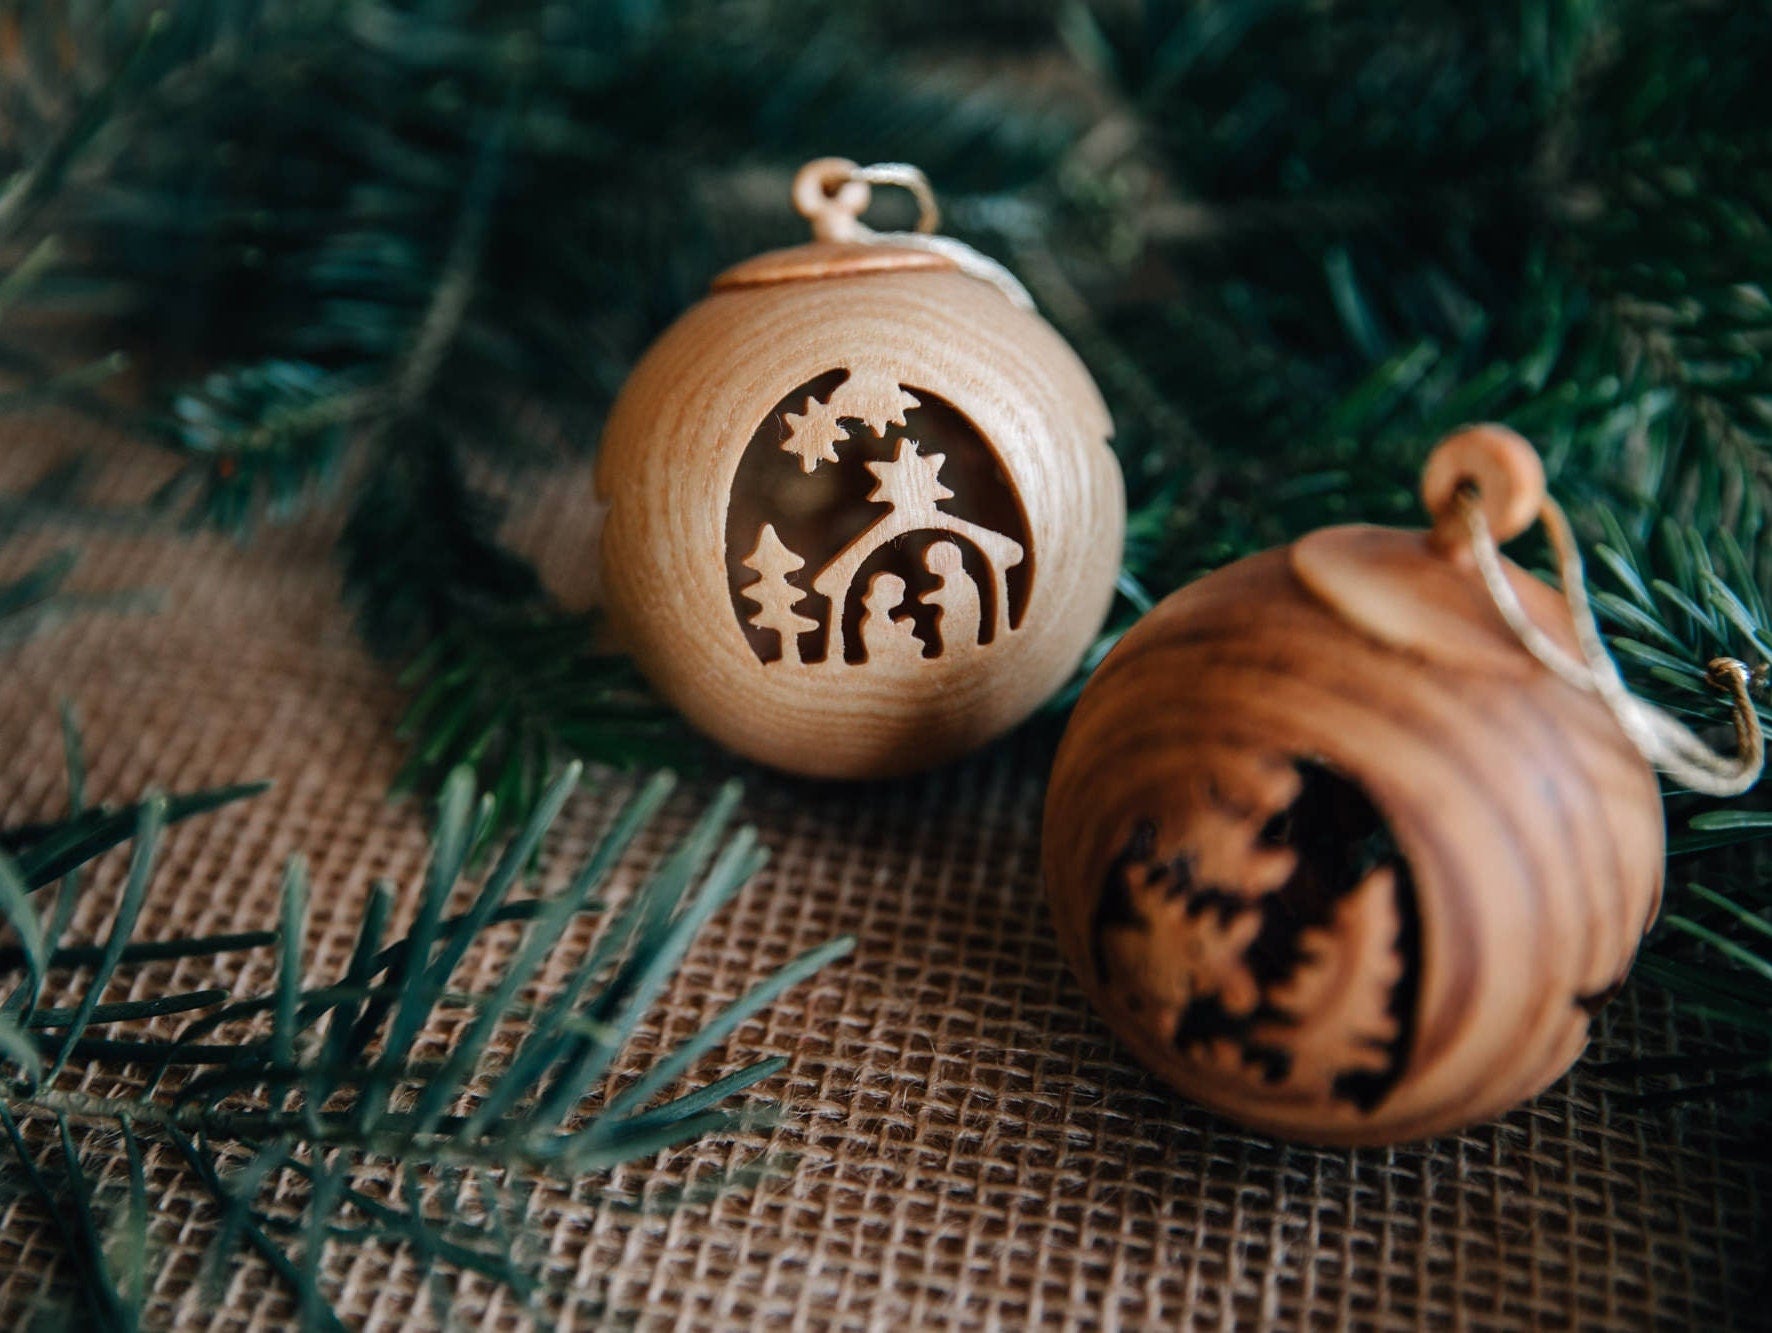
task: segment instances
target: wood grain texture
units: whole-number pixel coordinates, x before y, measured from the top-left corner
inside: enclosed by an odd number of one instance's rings
[[[1058,755],[1044,815],[1044,873],[1061,943],[1091,1000],[1142,1061],[1184,1093],[1241,1122],[1287,1138],[1346,1146],[1415,1140],[1489,1118],[1547,1087],[1583,1050],[1593,1009],[1619,985],[1660,902],[1665,833],[1656,779],[1599,701],[1557,679],[1510,639],[1465,564],[1436,554],[1428,533],[1334,528],[1295,546],[1244,559],[1168,597],[1123,638],[1085,689]],[[1423,595],[1463,626],[1443,651],[1418,629],[1360,626],[1331,602],[1348,596],[1347,566],[1360,563],[1396,584],[1413,564]],[[1568,644],[1567,612],[1549,588],[1510,568],[1534,619]]]
[[[1109,607],[1122,546],[1125,501],[1105,406],[1079,360],[1049,326],[984,283],[917,258],[894,264],[890,247],[804,246],[779,263],[756,261],[685,314],[644,357],[613,408],[598,461],[598,489],[609,506],[601,547],[609,610],[620,639],[655,687],[697,727],[735,751],[774,767],[812,776],[875,777],[925,769],[980,745],[1024,719],[1072,673]],[[789,274],[783,281],[754,282],[757,273]]]

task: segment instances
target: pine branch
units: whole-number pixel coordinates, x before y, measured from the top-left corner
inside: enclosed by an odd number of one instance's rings
[[[1050,164],[1070,131],[1061,118],[960,89],[921,91],[859,53],[857,16],[780,3],[755,31],[736,32],[724,5],[696,2],[649,11],[564,11],[548,5],[475,5],[445,14],[366,0],[331,6],[184,7],[167,13],[158,78],[133,101],[130,127],[104,177],[66,194],[60,212],[88,262],[80,298],[131,312],[164,360],[225,361],[224,383],[279,366],[346,381],[353,411],[412,399],[416,380],[438,419],[471,423],[490,456],[536,451],[496,429],[514,400],[543,394],[560,407],[605,405],[645,338],[717,268],[791,226],[782,192],[761,211],[743,166],[765,160],[782,172],[839,136],[855,151],[891,154],[913,143],[952,187],[1002,188]],[[320,431],[312,458],[297,430],[311,386],[292,382],[206,417],[194,439],[171,433],[199,467],[232,484],[272,433],[291,477],[325,463]],[[91,39],[45,16],[43,38],[83,50]],[[210,515],[234,524],[239,510],[225,502]],[[685,189],[702,198],[696,210],[680,207]],[[818,106],[816,130],[797,110]]]
[[[413,422],[368,478],[343,537],[348,583],[355,588],[362,631],[384,655],[407,661],[400,682],[414,693],[398,731],[410,746],[396,789],[431,790],[457,766],[470,765],[495,799],[490,831],[512,827],[532,811],[549,773],[566,757],[625,766],[681,763],[695,755],[680,721],[651,698],[627,659],[595,648],[600,629],[591,618],[560,612],[543,591],[532,569],[495,540],[496,509],[467,487],[451,441]]]
[[[332,481],[345,450],[349,429],[373,417],[379,397],[348,373],[330,374],[307,362],[270,360],[217,373],[174,397],[171,420],[162,426],[162,435],[202,465],[176,473],[156,498],[156,505],[171,508],[183,505],[187,524],[205,523],[244,535],[265,509],[273,518],[288,518],[305,505],[314,491]]]
[[[114,1005],[100,1002],[116,970],[131,963],[129,937],[151,881],[155,852],[172,806],[158,797],[135,806],[130,868],[110,930],[95,955],[65,940],[82,869],[118,840],[92,835],[93,815],[83,809],[84,763],[70,729],[71,816],[58,827],[39,826],[31,844],[59,847],[60,896],[47,913],[34,906],[20,866],[0,853],[0,917],[21,941],[10,967],[23,975],[0,1003],[0,1053],[17,1071],[0,1109],[16,1167],[69,1248],[92,1320],[125,1329],[140,1315],[149,1241],[138,1135],[170,1141],[213,1202],[220,1220],[214,1263],[225,1267],[243,1240],[287,1282],[308,1319],[334,1326],[321,1275],[324,1246],[338,1240],[406,1246],[426,1265],[486,1275],[528,1300],[545,1290],[540,1267],[517,1262],[508,1239],[523,1216],[491,1206],[478,1226],[423,1199],[424,1182],[468,1166],[510,1182],[519,1171],[582,1177],[712,1133],[742,1132],[772,1123],[769,1107],[732,1106],[732,1098],[782,1070],[784,1059],[761,1059],[687,1091],[671,1091],[692,1068],[783,992],[853,947],[847,938],[811,949],[739,998],[709,1025],[625,1080],[615,1064],[704,926],[753,875],[764,859],[749,831],[728,829],[739,793],[730,785],[538,1007],[519,1002],[583,913],[605,909],[596,897],[673,788],[666,774],[645,785],[559,895],[514,897],[581,773],[574,764],[555,779],[457,915],[445,910],[470,877],[470,855],[494,816],[494,797],[476,795],[470,772],[458,769],[444,785],[428,868],[410,932],[384,943],[392,887],[378,885],[365,906],[357,949],[336,982],[303,987],[307,871],[297,857],[284,880],[276,982],[267,994],[237,1001],[216,987]],[[71,1123],[116,1127],[123,1136],[131,1180],[120,1240],[110,1241]],[[497,983],[486,992],[461,996],[448,983],[472,950],[506,922],[525,926]],[[198,1013],[172,1040],[92,1038],[92,1030],[177,1013]],[[437,1059],[410,1057],[441,1008],[466,1006],[473,1018]],[[397,1163],[405,1204],[370,1193],[357,1174],[368,1157]],[[50,976],[86,964],[94,970],[73,1006],[40,1005]],[[151,1078],[103,1097],[86,1091],[96,1071],[146,1063]],[[57,1129],[59,1185],[39,1165],[42,1124]],[[280,1172],[307,1182],[299,1209],[265,1201],[292,1193]],[[188,941],[185,952],[216,956],[240,940]],[[237,1150],[251,1157],[243,1172],[222,1165]],[[208,797],[185,804],[187,816],[221,803]]]
[[[142,591],[81,592],[68,586],[79,557],[73,548],[62,548],[41,559],[24,573],[0,582],[0,652],[11,649],[77,614],[99,611],[131,612],[151,608],[156,598]],[[65,524],[69,522],[108,526],[113,515],[81,506],[77,498],[77,469],[56,469],[21,495],[0,495],[0,547],[25,527],[48,523]],[[0,415],[9,409],[6,402],[0,398]]]

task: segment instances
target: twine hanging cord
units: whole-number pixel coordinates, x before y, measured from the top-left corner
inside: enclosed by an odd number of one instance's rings
[[[1630,692],[1605,646],[1589,602],[1582,560],[1574,535],[1562,508],[1546,496],[1538,514],[1553,548],[1582,660],[1573,658],[1528,616],[1507,576],[1474,482],[1460,485],[1454,501],[1470,535],[1470,546],[1487,590],[1511,630],[1538,661],[1574,687],[1597,695],[1612,713],[1629,740],[1649,762],[1692,791],[1716,797],[1738,796],[1753,786],[1762,773],[1765,741],[1749,690],[1750,672],[1744,663],[1721,656],[1708,663],[1708,679],[1731,694],[1737,753],[1721,755],[1672,715]]]
[[[962,273],[993,285],[1016,306],[1033,311],[1035,302],[1025,288],[1006,267],[955,238],[934,234],[940,222],[939,209],[931,186],[921,169],[905,163],[886,163],[861,166],[845,159],[829,158],[809,162],[797,173],[792,194],[798,211],[809,220],[817,241],[889,245],[935,253],[951,261]],[[915,231],[878,232],[859,219],[871,200],[871,186],[899,186],[912,194],[919,207]]]

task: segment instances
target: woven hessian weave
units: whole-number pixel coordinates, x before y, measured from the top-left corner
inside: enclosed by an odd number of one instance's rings
[[[1254,1139],[1173,1097],[1138,1069],[1086,1009],[1053,944],[1038,881],[1039,746],[1015,744],[927,780],[844,788],[750,774],[743,810],[774,854],[769,866],[700,940],[643,1041],[681,1040],[775,966],[840,931],[857,936],[857,951],[747,1024],[697,1079],[775,1053],[792,1063],[759,1091],[786,1105],[782,1127],[747,1139],[704,1142],[601,1178],[542,1189],[529,1208],[553,1296],[547,1319],[680,1329],[769,1328],[1736,1328],[1765,1321],[1768,1169],[1745,1128],[1714,1107],[1638,1110],[1601,1062],[1685,1050],[1712,1038],[1635,984],[1601,1018],[1597,1045],[1574,1074],[1500,1123],[1416,1148],[1320,1152]],[[83,613],[11,649],[0,706],[0,823],[54,815],[65,799],[56,706],[72,699],[84,724],[95,800],[268,777],[274,791],[172,832],[137,933],[146,938],[272,927],[283,860],[300,848],[312,863],[309,978],[337,975],[372,879],[392,877],[407,921],[423,863],[428,810],[385,796],[402,753],[392,731],[402,703],[389,672],[361,648],[340,598],[335,515],[232,541],[97,531],[32,532],[0,549],[0,578],[65,544],[81,549],[75,587],[157,589],[158,611]],[[294,1307],[260,1262],[243,1255],[217,1309],[197,1279],[215,1215],[167,1149],[148,1156],[156,1263],[150,1326],[239,1329],[283,1327]],[[389,1246],[333,1243],[324,1266],[337,1308],[349,1324],[388,1329],[439,1325],[416,1259]],[[98,498],[138,497],[161,475],[156,462],[57,416],[34,424],[0,453],[0,490],[15,491],[73,452],[95,456]],[[0,1328],[20,1326],[38,1293],[69,1276],[52,1233],[27,1202],[0,1202]],[[569,598],[584,595],[590,549],[582,477],[523,518],[520,538]],[[127,972],[106,1000],[214,984],[253,994],[270,986],[272,959],[265,951]],[[634,781],[602,774],[570,803],[549,849],[551,867],[581,856]],[[483,1280],[446,1278],[460,1328],[525,1327],[519,1307]],[[703,1202],[646,1213],[604,1199],[653,1200],[767,1157],[774,1172]],[[623,871],[626,887],[692,819],[712,781],[690,782]],[[114,855],[87,896],[80,932],[99,931],[120,869]],[[457,988],[490,986],[497,952],[472,955]],[[541,980],[555,985],[596,925],[587,919]],[[96,1163],[115,1145],[97,1133],[87,1140]],[[103,1178],[124,1179],[118,1151]]]

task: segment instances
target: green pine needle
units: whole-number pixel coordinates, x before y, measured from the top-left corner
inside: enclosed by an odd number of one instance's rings
[[[303,946],[309,886],[304,861],[292,858],[283,883],[280,930],[256,943],[278,947],[277,975],[268,994],[236,1001],[221,987],[104,1005],[99,998],[131,957],[128,939],[148,894],[156,848],[171,807],[163,797],[141,802],[113,924],[98,946],[68,946],[60,901],[49,910],[52,933],[14,865],[0,855],[0,914],[18,936],[15,985],[0,1006],[0,1054],[17,1072],[0,1106],[15,1162],[73,1254],[91,1316],[102,1327],[133,1328],[148,1289],[151,1205],[142,1162],[143,1138],[169,1142],[216,1205],[219,1221],[208,1272],[217,1281],[244,1243],[289,1285],[307,1327],[339,1327],[328,1301],[322,1257],[330,1240],[407,1246],[427,1265],[489,1276],[526,1301],[542,1297],[544,1272],[511,1254],[511,1222],[493,1206],[482,1228],[425,1202],[419,1174],[532,1171],[581,1177],[709,1134],[743,1132],[774,1123],[768,1108],[733,1107],[733,1099],[786,1067],[774,1056],[659,1100],[768,1004],[853,947],[846,938],[806,951],[727,1007],[715,1020],[609,1094],[615,1063],[701,930],[763,863],[750,831],[727,832],[740,792],[730,783],[648,881],[635,891],[540,1009],[517,1002],[582,913],[601,910],[596,896],[673,787],[667,774],[643,785],[560,895],[513,898],[582,774],[573,764],[554,780],[524,827],[509,840],[459,915],[445,909],[472,874],[470,853],[492,809],[463,769],[444,784],[415,923],[404,937],[384,941],[394,888],[373,886],[350,960],[336,983],[304,986]],[[112,1125],[120,1132],[130,1185],[108,1228],[72,1124]],[[505,922],[527,927],[498,980],[487,992],[462,996],[448,985],[470,950]],[[467,1005],[475,1017],[438,1060],[410,1057],[441,1008]],[[368,1158],[396,1162],[408,1183],[404,1207],[367,1194],[352,1181]],[[197,1014],[173,1039],[93,1038],[93,1028],[180,1013]],[[142,1063],[156,1071],[145,1087],[100,1098],[77,1090],[102,1069]],[[82,848],[82,857],[61,856],[68,881],[114,842],[43,826],[32,844]],[[73,1006],[37,1007],[35,999],[73,960],[92,967]],[[53,1125],[65,1179],[60,1185],[38,1166],[36,1125]],[[82,754],[70,731],[72,829],[86,829]],[[294,1219],[265,1196],[284,1171],[306,1182]],[[216,957],[238,944],[225,935],[184,951]],[[245,1169],[224,1168],[222,1153],[247,1152]],[[493,1055],[500,1033],[519,1040],[510,1055]]]

